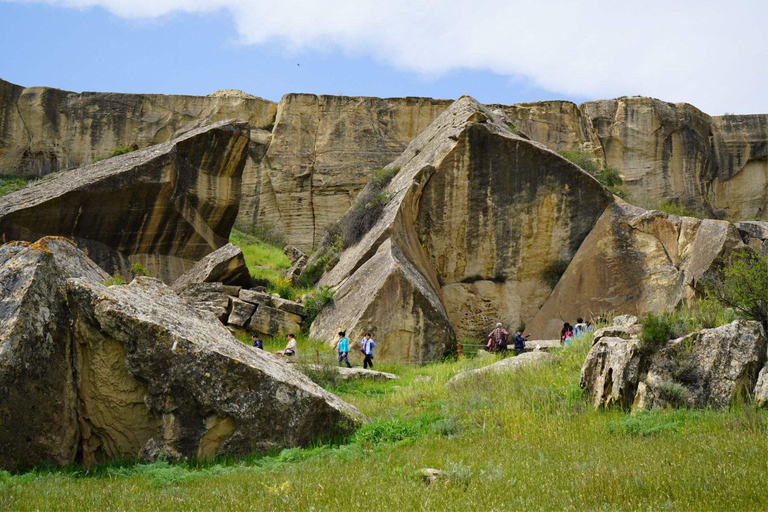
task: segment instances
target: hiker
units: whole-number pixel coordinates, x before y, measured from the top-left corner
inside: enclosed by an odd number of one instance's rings
[[[340,331],[338,334],[338,339],[336,343],[336,347],[338,358],[338,364],[340,368],[343,362],[345,362],[348,368],[352,367],[348,359],[348,340],[345,335],[345,331]]]
[[[574,334],[573,333],[573,329],[569,323],[565,322],[563,328],[561,332],[561,343],[564,348],[568,346],[573,339]]]
[[[576,325],[573,328],[574,338],[578,338],[588,330],[589,326],[584,322],[583,318],[579,317],[578,316]]]
[[[263,350],[263,340],[256,335],[254,334],[252,337],[253,347],[257,348],[258,349]]]
[[[489,339],[487,345],[487,349],[489,352],[493,352],[497,350],[506,351],[509,334],[503,327],[501,323],[497,323],[495,328],[489,335]]]
[[[278,353],[276,354],[293,357],[296,357],[297,351],[297,344],[295,336],[293,333],[287,335],[288,342],[284,350],[276,352]]]
[[[361,351],[364,355],[364,369],[367,369],[368,367],[373,368],[373,350],[376,346],[375,342],[371,338],[370,333],[366,333],[364,337],[360,343]]]
[[[519,355],[523,352],[525,348],[525,344],[526,340],[530,335],[523,336],[524,328],[520,327],[517,331],[513,337],[514,344],[513,348],[514,348],[515,355]]]

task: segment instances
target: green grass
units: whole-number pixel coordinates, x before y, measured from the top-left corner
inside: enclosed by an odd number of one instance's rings
[[[30,178],[18,176],[0,176],[0,196],[6,195],[16,191],[24,187],[34,180],[34,178]]]
[[[459,371],[487,363],[475,358],[420,366],[381,364],[376,368],[401,374],[398,381],[381,383],[344,383],[332,390],[357,407],[372,420],[346,440],[339,443],[239,459],[204,462],[137,464],[119,462],[86,471],[74,468],[35,471],[18,475],[0,474],[0,510],[64,509],[76,510],[502,510],[766,510],[768,501],[763,482],[768,454],[768,421],[765,413],[748,407],[728,412],[675,410],[644,413],[633,416],[621,411],[593,411],[578,386],[579,371],[590,344],[588,335],[557,354],[552,363],[506,375],[487,375],[465,381],[449,390],[444,383]],[[428,486],[417,472],[424,467],[444,469],[447,479]],[[268,348],[279,340],[269,340]]]

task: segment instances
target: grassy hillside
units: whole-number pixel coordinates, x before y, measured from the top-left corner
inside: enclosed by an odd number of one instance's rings
[[[403,377],[396,382],[339,384],[330,380],[324,384],[367,414],[372,420],[351,437],[333,444],[238,460],[179,464],[151,464],[115,463],[91,469],[40,470],[17,475],[0,472],[0,510],[68,509],[131,510],[225,509],[230,510],[527,510],[535,509],[610,510],[766,510],[768,503],[763,481],[768,457],[768,416],[746,405],[725,413],[683,410],[629,415],[620,411],[593,411],[578,386],[580,368],[591,342],[587,337],[557,355],[552,363],[511,374],[466,379],[458,389],[446,389],[445,382],[457,372],[491,362],[480,358],[422,366],[376,365]],[[429,485],[418,475],[418,469],[427,467],[445,470],[449,479]]]

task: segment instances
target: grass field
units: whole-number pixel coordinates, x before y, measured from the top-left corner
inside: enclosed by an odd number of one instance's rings
[[[376,368],[402,375],[398,381],[383,383],[325,383],[334,392],[363,411],[371,420],[351,437],[337,443],[236,460],[174,464],[113,463],[88,470],[72,468],[34,471],[16,475],[0,472],[0,510],[547,510],[765,510],[768,506],[764,477],[768,466],[768,416],[746,405],[729,412],[677,410],[631,415],[621,411],[593,411],[578,386],[579,370],[590,344],[587,337],[557,355],[551,363],[510,374],[466,379],[460,387],[450,390],[444,383],[457,372],[491,362],[483,358],[416,366],[381,364]],[[445,470],[447,479],[429,485],[417,473],[425,466]]]

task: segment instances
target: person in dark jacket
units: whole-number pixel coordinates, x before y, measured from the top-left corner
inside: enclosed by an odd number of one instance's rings
[[[514,342],[514,347],[515,355],[519,355],[524,352],[526,338],[529,336],[523,336],[523,329],[518,329],[513,338]]]
[[[258,337],[257,335],[253,335],[252,338],[253,346],[256,348],[263,350],[263,340]]]

